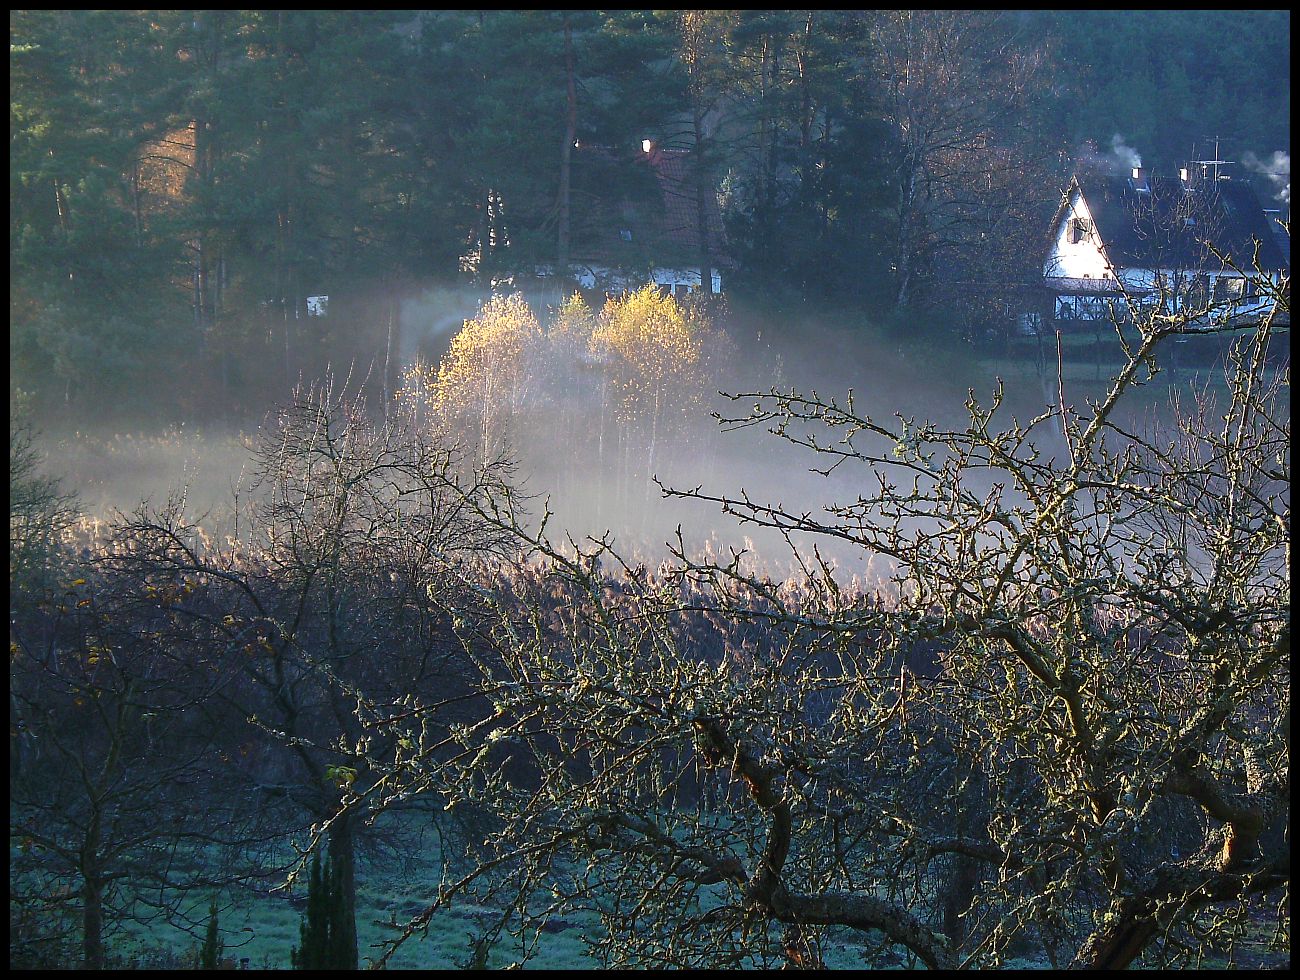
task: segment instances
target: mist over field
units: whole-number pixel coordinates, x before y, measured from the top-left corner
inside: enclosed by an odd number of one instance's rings
[[[898,428],[901,417],[961,428],[969,421],[962,406],[970,388],[982,402],[991,398],[995,376],[989,367],[972,358],[933,351],[909,352],[904,343],[863,339],[861,335],[808,320],[773,330],[736,317],[729,327],[735,354],[701,390],[708,402],[666,446],[655,474],[668,487],[734,497],[745,491],[751,499],[817,515],[824,505],[849,501],[871,487],[872,476],[861,468],[844,467],[827,477],[811,470],[829,462],[777,438],[762,426],[722,431],[709,413],[747,415],[755,400],[722,398],[720,393],[795,391],[843,399],[851,390],[856,411]],[[260,430],[247,406],[243,424],[177,422],[169,405],[159,404],[157,422],[138,417],[131,428],[35,419],[47,457],[46,471],[76,490],[86,518],[105,524],[145,502],[156,507],[183,495],[187,516],[216,538],[235,532],[233,501],[254,494],[255,469],[249,454]],[[550,506],[549,536],[558,543],[570,534],[579,541],[611,532],[618,550],[631,560],[654,563],[664,558],[680,524],[687,549],[750,548],[775,571],[788,571],[787,546],[774,531],[741,525],[712,502],[666,499],[648,479],[620,488],[612,453],[603,472],[588,444],[571,445],[558,417],[528,412],[505,423],[505,448],[517,462],[514,479],[536,518]],[[405,329],[413,348],[436,360],[480,300],[474,291],[453,295],[429,295],[402,306],[410,324],[429,323],[428,330]],[[1022,377],[1008,388],[1002,415],[1027,421],[1049,405],[1039,380]],[[829,547],[849,577],[868,571],[860,549]],[[457,441],[454,431],[440,437],[449,445]]]
[[[1053,364],[1041,375],[1028,363],[1000,362],[841,328],[832,318],[792,318],[783,322],[744,314],[730,316],[720,337],[729,354],[698,389],[703,399],[684,428],[665,439],[654,474],[666,488],[717,497],[748,499],[828,522],[824,507],[848,503],[877,489],[875,472],[855,462],[821,474],[832,460],[777,438],[766,425],[721,428],[710,412],[730,418],[747,416],[756,399],[730,399],[721,393],[814,392],[843,404],[851,392],[855,411],[902,433],[905,423],[964,429],[970,421],[964,403],[970,392],[987,407],[1000,375],[1005,385],[1001,421],[1026,423],[1066,397],[1072,405],[1104,393],[1089,363],[1073,363],[1059,392]],[[742,548],[767,573],[782,579],[799,571],[786,541],[774,530],[740,522],[714,501],[664,497],[659,487],[639,473],[628,483],[612,450],[602,462],[588,440],[576,441],[554,404],[530,405],[503,420],[501,448],[514,463],[511,481],[526,501],[533,529],[548,510],[547,535],[557,545],[571,537],[585,548],[605,537],[629,563],[658,564],[680,543],[691,554],[722,557]],[[259,493],[252,453],[266,421],[287,399],[256,411],[245,405],[242,423],[176,422],[173,405],[159,404],[157,422],[138,417],[131,428],[36,419],[48,457],[45,470],[76,490],[88,529],[102,530],[145,503],[155,508],[183,498],[187,517],[218,541],[240,530],[235,514],[236,500],[246,505]],[[453,338],[485,303],[481,290],[428,290],[402,305],[403,365],[439,362]],[[1154,382],[1136,403],[1125,403],[1120,416],[1127,428],[1153,431],[1171,425],[1175,396],[1185,412],[1200,391],[1220,392],[1222,361],[1206,360],[1177,378]],[[890,567],[881,557],[833,540],[818,545],[847,584],[880,587]],[[1062,451],[1058,425],[1039,424],[1035,443],[1048,456]],[[450,447],[474,438],[452,422],[427,438]],[[373,399],[378,364],[363,373],[354,366],[348,377],[360,377],[371,390],[371,415],[380,419],[383,399]],[[966,486],[983,494],[992,486],[992,477],[971,472]],[[807,536],[796,533],[792,540],[807,551]]]

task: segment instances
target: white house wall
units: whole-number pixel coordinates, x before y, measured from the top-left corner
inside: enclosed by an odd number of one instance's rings
[[[1117,271],[1117,278],[1129,296],[1141,308],[1148,308],[1161,299],[1167,312],[1178,312],[1185,304],[1184,292],[1196,277],[1203,277],[1213,299],[1210,308],[1211,318],[1222,316],[1232,318],[1264,314],[1271,306],[1273,301],[1265,296],[1246,297],[1242,286],[1226,286],[1223,281],[1242,283],[1246,281],[1277,280],[1274,276],[1243,276],[1232,270],[1219,272],[1166,268],[1158,269],[1122,268]],[[1125,307],[1121,300],[1079,295],[1059,295],[1056,300],[1056,314],[1057,318],[1084,319],[1108,319],[1110,307],[1121,310]]]
[[[607,290],[634,289],[647,283],[643,280],[606,266],[590,265],[574,269],[574,275],[584,288],[593,289],[598,286]],[[675,293],[698,290],[701,282],[700,269],[657,268],[652,271],[652,282]],[[721,274],[714,269],[711,276],[713,292],[720,293],[722,287]]]
[[[1069,207],[1058,225],[1056,239],[1044,267],[1044,276],[1048,278],[1099,279],[1111,279],[1112,275],[1101,246],[1092,216],[1080,192],[1076,189],[1072,194]],[[1078,242],[1071,242],[1071,230],[1075,219],[1082,219],[1090,230],[1088,234]]]
[[[700,288],[701,278],[700,269],[658,268],[653,271],[653,281],[657,285],[669,288],[675,293],[685,289],[693,292]],[[711,270],[712,292],[717,293],[721,292],[721,276],[717,270]]]
[[[1272,299],[1246,293],[1259,291],[1257,286],[1246,289],[1244,280],[1278,279],[1277,275],[1242,275],[1233,270],[1120,268],[1113,269],[1109,266],[1089,208],[1076,186],[1059,221],[1053,246],[1044,265],[1044,284],[1054,295],[1053,317],[1059,321],[1100,321],[1127,315],[1127,303],[1115,293],[1120,286],[1139,310],[1149,310],[1161,302],[1166,313],[1178,311],[1185,305],[1189,288],[1198,277],[1206,285],[1211,303],[1207,319],[1211,322],[1226,322],[1263,314],[1272,306]],[[1072,241],[1076,219],[1086,223],[1087,233],[1077,241]],[[1198,307],[1207,300],[1197,298]]]

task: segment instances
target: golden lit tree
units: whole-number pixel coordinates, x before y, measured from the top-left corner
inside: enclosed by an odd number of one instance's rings
[[[576,291],[556,309],[547,326],[546,341],[535,368],[539,376],[537,416],[545,422],[547,439],[566,447],[569,460],[583,447],[595,447],[595,460],[587,459],[602,474],[604,470],[604,422],[609,400],[608,382],[602,364],[592,351],[592,338],[598,317]],[[565,493],[590,480],[585,470],[567,464],[554,474],[556,492]]]
[[[630,476],[632,449],[644,447],[645,478],[654,476],[657,453],[665,437],[683,435],[689,420],[698,414],[704,403],[704,357],[711,332],[707,320],[699,313],[682,307],[670,296],[662,295],[656,286],[649,285],[637,291],[608,301],[591,336],[592,352],[607,365],[624,451],[624,471]]]
[[[612,477],[623,505],[636,502],[643,519],[657,467],[671,460],[673,452],[695,434],[690,422],[701,417],[713,359],[726,336],[712,329],[706,314],[650,287],[610,300],[597,315],[576,292],[554,312],[545,331],[521,297],[495,297],[457,334],[437,370],[418,364],[407,370],[400,395],[423,431],[464,438],[474,446],[475,458],[486,464],[509,450],[544,472],[550,488],[564,495],[572,491],[596,492],[597,521],[603,505],[603,477]],[[527,451],[533,443],[569,447],[563,459]]]
[[[476,441],[479,456],[485,463],[505,449],[511,420],[520,415],[537,383],[532,367],[545,336],[535,315],[520,295],[493,296],[474,318],[466,321],[461,331],[455,336],[439,367],[430,392],[432,402],[444,419],[459,421],[463,435]]]

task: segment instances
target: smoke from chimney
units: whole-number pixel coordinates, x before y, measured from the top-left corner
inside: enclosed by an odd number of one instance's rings
[[[1089,139],[1075,154],[1075,168],[1114,176],[1130,176],[1133,171],[1142,167],[1141,157],[1139,153],[1125,142],[1123,136],[1117,132],[1111,137],[1109,153],[1100,151],[1094,142]]]
[[[1277,149],[1270,158],[1262,159],[1248,150],[1242,157],[1242,163],[1249,171],[1267,177],[1273,188],[1276,200],[1284,204],[1290,204],[1290,161],[1289,154]]]
[[[1112,154],[1122,167],[1129,170],[1141,169],[1142,165],[1140,154],[1134,149],[1126,144],[1121,134],[1117,132],[1111,137],[1111,146]]]

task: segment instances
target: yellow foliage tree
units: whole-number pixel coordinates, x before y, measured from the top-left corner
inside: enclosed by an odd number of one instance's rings
[[[655,475],[656,460],[663,438],[682,434],[690,420],[698,415],[704,404],[706,345],[711,332],[707,320],[694,310],[686,309],[652,284],[607,302],[592,333],[591,349],[595,357],[606,365],[623,440],[625,468],[631,470],[631,450],[644,448],[645,478]]]
[[[454,338],[440,364],[429,391],[431,404],[444,419],[460,421],[464,435],[476,434],[477,448],[484,464],[505,447],[510,420],[523,412],[536,381],[532,367],[545,337],[535,314],[520,295],[493,296]]]
[[[587,354],[596,325],[596,317],[579,292],[575,292],[560,305],[551,321],[546,334],[551,347],[559,354],[567,355],[572,359],[578,359]]]
[[[635,292],[608,301],[592,335],[592,349],[596,356],[609,362],[619,401],[619,417],[623,423],[650,430],[651,438],[670,418],[684,417],[700,404],[702,380],[701,365],[706,322],[683,309],[669,296],[663,295],[651,284]]]
[[[681,305],[652,285],[609,301],[597,315],[576,292],[560,305],[544,330],[521,296],[492,297],[455,337],[436,370],[420,364],[407,369],[399,397],[422,429],[466,438],[484,465],[503,453],[511,436],[520,450],[531,444],[564,447],[563,456],[538,454],[530,462],[543,468],[550,485],[561,492],[593,493],[592,473],[615,477],[626,505],[643,492],[647,504],[656,467],[693,432],[690,423],[702,417],[712,360],[726,340],[697,308]],[[599,520],[603,497],[597,480],[595,506]]]

